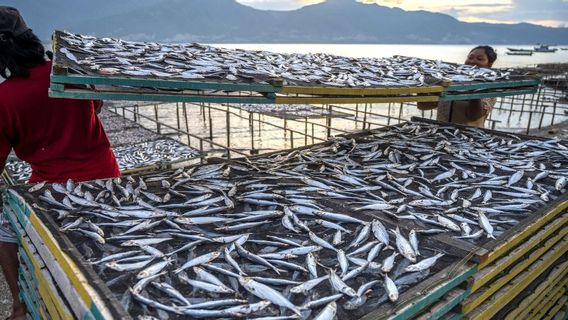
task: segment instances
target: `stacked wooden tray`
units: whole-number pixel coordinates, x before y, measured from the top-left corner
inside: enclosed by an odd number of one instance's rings
[[[413,58],[396,56],[389,59],[357,59],[327,55],[311,55],[297,56],[265,52],[220,49],[199,44],[173,45],[124,41],[119,39],[98,38],[56,31],[53,37],[55,58],[51,78],[50,96],[57,97],[88,99],[176,102],[268,104],[336,104],[409,102],[433,102],[441,100],[457,100],[516,95],[536,92],[540,81],[518,75],[506,75],[502,71],[477,69],[457,75],[465,66]],[[440,77],[448,68],[454,69],[449,74]],[[207,57],[197,62],[195,56]],[[316,73],[326,74],[319,79]],[[298,70],[298,64],[307,70]],[[193,63],[195,68],[188,69]]]
[[[385,302],[361,318],[366,319],[485,319],[523,316],[532,319],[549,319],[562,312],[566,301],[566,281],[567,264],[565,256],[568,238],[568,195],[564,194],[533,212],[514,226],[504,231],[494,240],[485,240],[475,243],[451,237],[443,233],[422,238],[430,249],[446,252],[449,256],[444,267],[429,275],[426,279],[403,292],[396,303]],[[69,310],[75,317],[84,318],[85,314],[100,318],[129,318],[120,305],[115,294],[111,293],[99,276],[82,256],[76,246],[78,237],[58,232],[60,226],[50,214],[35,209],[38,204],[33,196],[27,193],[28,187],[20,186],[6,192],[5,205],[12,219],[22,226],[20,238],[27,237],[52,275],[53,282],[61,293],[59,297],[69,306]],[[372,218],[381,220],[389,228],[399,227],[405,234],[414,229],[423,229],[411,220],[393,220],[391,216],[350,210],[349,215],[367,219]],[[347,139],[364,143],[366,138],[375,134],[388,136],[389,132],[399,132],[405,123],[397,126],[346,136]],[[264,158],[295,157],[312,146],[297,149],[250,158],[251,163],[261,163]],[[413,118],[416,125],[423,123],[422,128],[432,124],[440,125],[451,133],[456,129],[467,130],[461,127]],[[34,294],[28,293],[26,303],[38,314],[44,309],[31,298]],[[341,199],[326,199],[330,208],[347,208]],[[513,136],[505,133],[484,130],[498,139]],[[28,291],[32,291],[28,280],[23,276],[21,287]],[[521,141],[534,140],[538,138],[523,136],[514,136]],[[227,163],[242,167],[243,160],[237,159]],[[333,146],[333,141],[314,146],[324,148]],[[168,171],[160,175],[165,177],[174,174]],[[146,176],[161,177],[157,172]],[[157,185],[151,187],[156,192],[161,188]],[[196,166],[194,170],[199,170],[203,166]],[[65,270],[66,277],[61,274],[61,270]]]

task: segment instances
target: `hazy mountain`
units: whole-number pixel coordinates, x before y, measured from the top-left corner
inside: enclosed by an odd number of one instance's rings
[[[364,4],[351,0],[331,0],[292,11],[263,11],[242,5],[233,0],[122,0],[118,1],[104,0],[93,1],[81,0],[42,0],[40,6],[37,0],[9,0],[7,4],[19,8],[30,26],[44,40],[48,40],[53,30],[61,29],[93,35],[119,37],[133,40],[187,42],[194,41],[212,43],[237,43],[241,42],[258,43],[402,43],[503,44],[568,43],[568,28],[552,28],[523,23],[514,25],[481,23],[463,23],[448,15],[423,11],[408,11],[371,4]]]

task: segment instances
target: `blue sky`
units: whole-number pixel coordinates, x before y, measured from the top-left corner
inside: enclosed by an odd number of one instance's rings
[[[367,3],[372,3],[392,7],[397,7],[407,10],[424,10],[448,14],[462,21],[471,22],[514,23],[525,22],[554,27],[568,27],[568,0],[494,0],[488,1],[480,0],[474,1],[464,0],[361,0],[352,0]],[[236,0],[241,3],[258,9],[269,10],[293,10],[307,5],[325,2],[325,0]]]

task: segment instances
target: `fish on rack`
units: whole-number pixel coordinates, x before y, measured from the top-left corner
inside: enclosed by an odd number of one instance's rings
[[[163,311],[173,318],[188,316],[216,318],[237,317],[341,318],[348,319],[369,313],[381,304],[397,303],[410,287],[459,259],[432,238],[439,233],[464,241],[481,244],[503,236],[505,232],[565,192],[568,173],[568,146],[560,140],[524,139],[512,134],[495,135],[476,128],[460,128],[417,122],[410,123],[351,137],[336,137],[325,143],[298,150],[284,151],[252,159],[242,159],[148,174],[87,182],[30,186],[25,196],[36,203],[37,209],[53,217],[68,236],[83,242],[83,254],[117,297],[131,296],[135,302],[124,307],[135,316],[157,316]]]
[[[266,83],[275,79],[281,79],[284,85],[315,85],[319,86],[368,88],[375,87],[397,87],[420,86],[438,83],[445,80],[457,82],[484,81],[495,81],[509,78],[509,72],[430,60],[400,56],[395,56],[388,58],[353,58],[321,53],[293,54],[236,49],[229,49],[195,43],[187,44],[164,44],[145,42],[126,41],[119,39],[96,37],[57,31],[57,49],[55,53],[55,64],[66,64],[71,71],[109,76],[123,76],[137,78],[154,78],[199,81],[210,81],[256,83]]]

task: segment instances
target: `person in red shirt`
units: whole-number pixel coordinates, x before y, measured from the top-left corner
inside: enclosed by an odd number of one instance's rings
[[[82,181],[120,176],[119,168],[107,137],[96,112],[103,102],[88,100],[56,99],[48,97],[50,78],[51,62],[46,59],[44,48],[41,42],[27,26],[18,11],[13,7],[0,6],[0,76],[7,79],[0,84],[0,173],[4,168],[8,154],[13,149],[18,157],[32,165],[32,175],[29,182],[64,182],[69,179],[76,181]],[[12,319],[24,319],[26,310],[24,305],[19,301],[17,283],[17,270],[18,264],[16,238],[11,238],[4,219],[0,219],[0,263],[14,299]]]

